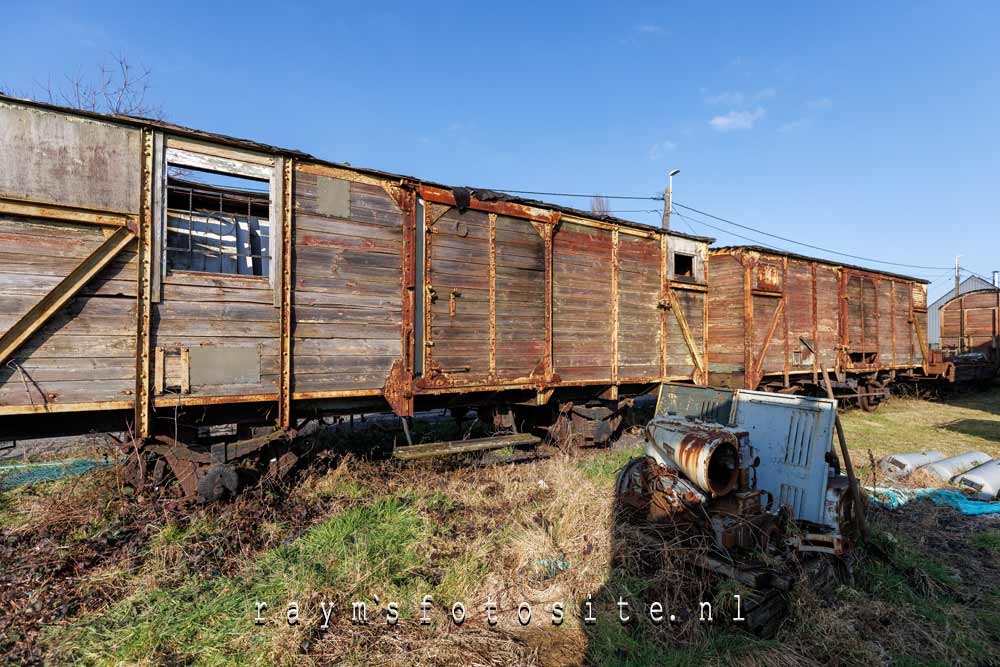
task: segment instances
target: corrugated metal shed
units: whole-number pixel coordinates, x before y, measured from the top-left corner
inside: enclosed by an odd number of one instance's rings
[[[950,290],[928,306],[928,344],[935,347],[940,345],[940,332],[941,328],[940,315],[940,308],[947,302],[959,295],[978,290],[990,289],[994,287],[991,282],[974,275],[961,282],[957,294],[954,288]]]

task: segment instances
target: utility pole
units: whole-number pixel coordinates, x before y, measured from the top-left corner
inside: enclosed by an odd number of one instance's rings
[[[672,169],[668,175],[668,184],[664,192],[664,208],[662,218],[662,228],[668,230],[670,227],[670,215],[672,207],[672,177],[680,173],[680,169]]]
[[[954,277],[956,298],[959,294],[960,284],[960,263],[959,261],[960,255],[956,255],[955,260],[955,272]]]

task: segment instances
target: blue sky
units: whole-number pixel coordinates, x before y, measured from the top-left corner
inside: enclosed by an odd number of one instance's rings
[[[1000,100],[1000,3],[801,3],[491,3],[484,5],[437,3],[329,3],[321,5],[246,2],[226,6],[200,2],[104,4],[12,3],[6,8],[0,86],[22,92],[72,71],[92,72],[114,50],[153,69],[152,95],[173,122],[300,149],[322,157],[463,185],[558,192],[653,195],[661,192],[669,168],[683,169],[675,181],[675,201],[770,232],[833,250],[940,269],[895,269],[935,280],[932,297],[949,287],[947,268],[959,253],[965,266],[982,274],[1000,268],[997,187],[1000,146],[997,111]],[[656,224],[660,214],[632,211],[657,207],[656,201],[612,201],[623,217]],[[674,217],[675,228],[718,237],[724,244],[745,242],[733,235]],[[771,239],[771,244],[810,254],[814,251]],[[547,198],[586,207],[588,201]],[[712,222],[748,237],[767,238]]]

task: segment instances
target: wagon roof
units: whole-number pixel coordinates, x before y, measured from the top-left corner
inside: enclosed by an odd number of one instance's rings
[[[923,284],[930,283],[926,279],[855,265],[844,263],[826,259],[803,255],[791,252],[758,245],[735,245],[712,248],[712,253],[739,250],[748,250],[773,255],[786,257],[838,267],[878,274]]]
[[[0,94],[0,102],[10,102],[89,118],[135,126],[146,126],[159,128],[174,134],[213,142],[250,151],[279,154],[309,161],[318,164],[331,166],[395,180],[405,180],[423,185],[451,190],[455,187],[420,178],[326,160],[302,151],[275,146],[251,140],[203,131],[164,121],[134,116],[105,114]],[[650,231],[663,232],[662,228],[607,215],[597,215],[588,211],[542,201],[519,197],[502,192],[468,187],[479,201],[500,201],[545,208],[573,215]],[[700,236],[669,230],[670,235],[710,244],[716,240],[711,237]]]

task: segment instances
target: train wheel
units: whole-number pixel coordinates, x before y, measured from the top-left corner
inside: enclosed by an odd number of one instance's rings
[[[870,395],[881,389],[873,384],[858,387],[859,395],[859,404],[863,411],[871,413],[876,411],[882,399],[880,397]]]

